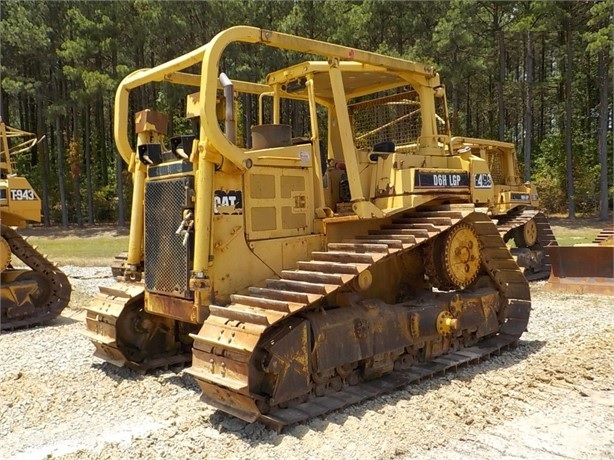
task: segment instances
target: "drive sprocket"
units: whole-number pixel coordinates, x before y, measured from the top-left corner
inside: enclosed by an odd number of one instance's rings
[[[431,261],[427,265],[427,273],[434,286],[443,290],[447,290],[466,287],[476,279],[480,270],[480,255],[481,247],[477,236],[472,227],[465,223],[459,223],[443,236],[436,239],[427,249],[426,260]]]

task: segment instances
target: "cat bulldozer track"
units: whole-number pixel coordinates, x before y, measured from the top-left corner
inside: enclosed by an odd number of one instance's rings
[[[513,240],[515,246],[510,251],[521,268],[526,278],[531,281],[550,277],[551,268],[549,256],[545,248],[558,245],[546,216],[535,209],[517,208],[497,219],[497,225],[500,233],[505,242]]]
[[[249,422],[258,420],[279,429],[481,359],[516,343],[526,328],[530,311],[529,284],[502,238],[531,222],[541,225],[544,215],[524,209],[538,204],[532,187],[518,179],[512,143],[451,136],[445,90],[432,66],[253,27],[237,26],[219,33],[207,45],[154,68],[136,71],[124,79],[115,94],[115,142],[133,177],[133,198],[128,252],[117,257],[111,269],[119,284],[103,290],[87,309],[87,332],[100,359],[140,371],[192,363],[186,371],[200,384],[204,401]],[[192,132],[167,137],[167,115],[145,109],[135,114],[136,148],[128,140],[130,91],[158,80],[201,89],[186,96],[186,118],[192,123]],[[233,80],[218,69],[227,45],[238,43],[271,46],[290,59],[299,53],[312,60],[269,72],[263,82]],[[547,243],[546,230],[530,246]],[[188,73],[200,64],[201,74]]]
[[[10,330],[45,323],[57,317],[68,304],[71,292],[71,287],[66,275],[28,243],[12,227],[23,228],[28,221],[40,222],[40,200],[26,179],[15,174],[11,156],[28,150],[37,144],[37,140],[34,134],[9,127],[0,119],[0,224],[1,228],[0,247],[0,330]],[[10,147],[9,140],[16,137],[30,139]],[[17,264],[18,259],[22,264]]]
[[[30,269],[14,268],[9,262],[2,272],[1,303],[1,315],[0,322],[1,330],[8,330],[41,324],[45,323],[57,317],[68,304],[70,299],[71,289],[67,276],[44,256],[22,238],[18,233],[7,226],[1,225],[2,237],[2,254],[3,260],[10,260],[13,255],[23,262]]]
[[[547,289],[557,291],[580,294],[589,293],[607,295],[614,295],[614,226],[608,226],[599,233],[592,243],[567,246],[548,247],[548,251],[552,266],[552,272],[547,284]]]
[[[529,291],[526,281],[498,236],[497,228],[485,214],[455,212],[451,210],[408,213],[375,231],[341,243],[330,243],[327,252],[314,252],[312,260],[298,263],[298,269],[283,271],[281,279],[268,279],[264,288],[252,287],[248,295],[233,295],[228,307],[209,306],[211,313],[200,332],[194,337],[194,361],[188,372],[195,377],[203,392],[203,399],[215,407],[250,422],[259,420],[278,429],[378,395],[383,392],[485,357],[516,342],[527,326],[530,310]],[[445,253],[441,265],[433,265],[438,284],[470,283],[466,289],[434,293],[426,288],[406,298],[387,298],[381,291],[411,280],[423,256],[437,258],[440,248]],[[415,288],[421,284],[418,276],[411,285]],[[381,299],[401,302],[391,304]]]

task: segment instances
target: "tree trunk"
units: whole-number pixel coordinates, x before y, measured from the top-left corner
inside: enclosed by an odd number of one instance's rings
[[[80,174],[73,177],[73,189],[75,200],[75,206],[76,218],[78,227],[83,227],[83,219],[81,210],[82,206],[82,202],[80,192],[81,179]]]
[[[41,192],[43,220],[44,226],[48,227],[50,225],[49,194],[49,181],[48,183],[50,172],[48,146],[48,137],[44,141],[39,143],[37,147],[39,154],[41,177]],[[37,137],[40,139],[45,133],[45,128],[42,105],[39,101],[37,113]]]
[[[76,134],[79,132],[79,118],[78,111],[74,105],[72,109],[73,125],[73,131],[70,137],[76,144],[75,151],[71,151],[71,156],[70,160],[71,164],[71,173],[73,180],[73,187],[74,205],[76,220],[78,227],[83,227],[83,219],[81,210],[82,206],[81,193],[80,189],[81,181],[81,152],[80,143]]]
[[[5,92],[1,87],[0,90],[0,118],[6,123],[4,124],[10,125],[9,120],[9,94]]]
[[[459,126],[460,128],[459,115],[459,97],[458,84],[454,83],[451,86],[451,96],[452,108],[451,125],[451,129],[452,133],[459,133],[460,131]]]
[[[91,130],[90,121],[90,106],[88,102],[85,108],[84,146],[85,164],[86,168],[87,206],[88,224],[93,225],[94,223],[93,187],[92,181],[91,160],[91,139],[90,128]]]
[[[598,55],[599,89],[599,115],[598,138],[598,148],[600,168],[599,215],[599,220],[607,220],[609,212],[608,185],[608,157],[607,144],[608,122],[608,86],[609,82],[608,77],[608,49],[600,50]]]
[[[567,179],[568,215],[569,218],[575,219],[575,198],[574,193],[573,170],[572,143],[572,89],[573,67],[573,50],[572,33],[570,29],[570,21],[567,21],[566,53],[566,61],[565,94],[565,145],[566,157]]]
[[[499,53],[499,70],[498,95],[497,94],[498,105],[499,123],[498,136],[500,141],[505,141],[505,111],[504,90],[504,86],[506,70],[505,49],[504,32],[501,30],[498,35]]]
[[[471,106],[472,106],[471,101],[471,91],[470,84],[471,78],[469,77],[467,78],[466,99],[466,126],[464,131],[468,136],[476,137],[476,136],[473,130],[473,124]]]
[[[545,34],[542,33],[541,42],[541,56],[540,65],[541,71],[538,80],[540,83],[540,108],[539,131],[537,137],[537,144],[539,145],[545,137],[545,125],[544,121],[545,115],[545,83],[547,79],[546,76],[545,66],[546,44],[544,36]]]
[[[59,183],[60,198],[62,214],[62,225],[64,228],[68,227],[68,213],[64,180],[65,175],[64,170],[64,158],[62,134],[60,115],[56,115],[55,120],[57,159],[57,168]]]
[[[115,153],[116,161],[116,192],[118,199],[118,227],[126,227],[125,205],[123,181],[123,159],[119,153]],[[112,75],[114,80],[117,79],[117,75],[116,71],[117,65],[117,51],[114,47],[112,51]],[[109,104],[109,116],[111,119],[109,123],[110,138],[113,139],[113,125],[112,121],[113,113],[113,107]],[[115,151],[114,147],[112,151]]]
[[[100,151],[99,155],[100,165],[100,174],[102,185],[106,186],[109,185],[108,164],[108,158],[106,136],[100,135],[99,145]],[[100,133],[106,133],[106,122],[104,114],[104,101],[100,97],[96,104],[96,125],[98,128]]]
[[[527,182],[531,180],[531,160],[532,138],[532,95],[533,73],[533,48],[531,32],[527,30],[526,68],[526,72],[525,93],[526,97],[524,121],[524,181]]]

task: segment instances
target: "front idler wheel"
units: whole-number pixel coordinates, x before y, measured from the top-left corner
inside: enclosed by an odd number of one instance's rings
[[[535,245],[538,239],[537,234],[537,226],[535,220],[531,219],[522,226],[516,229],[514,237],[514,242],[517,248],[529,248]]]

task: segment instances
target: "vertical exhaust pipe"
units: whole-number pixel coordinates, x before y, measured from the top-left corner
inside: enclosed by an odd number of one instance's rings
[[[234,91],[232,82],[225,73],[220,73],[219,79],[223,89],[226,104],[225,123],[225,132],[228,140],[234,144],[236,144],[236,128],[235,121],[234,98]]]

